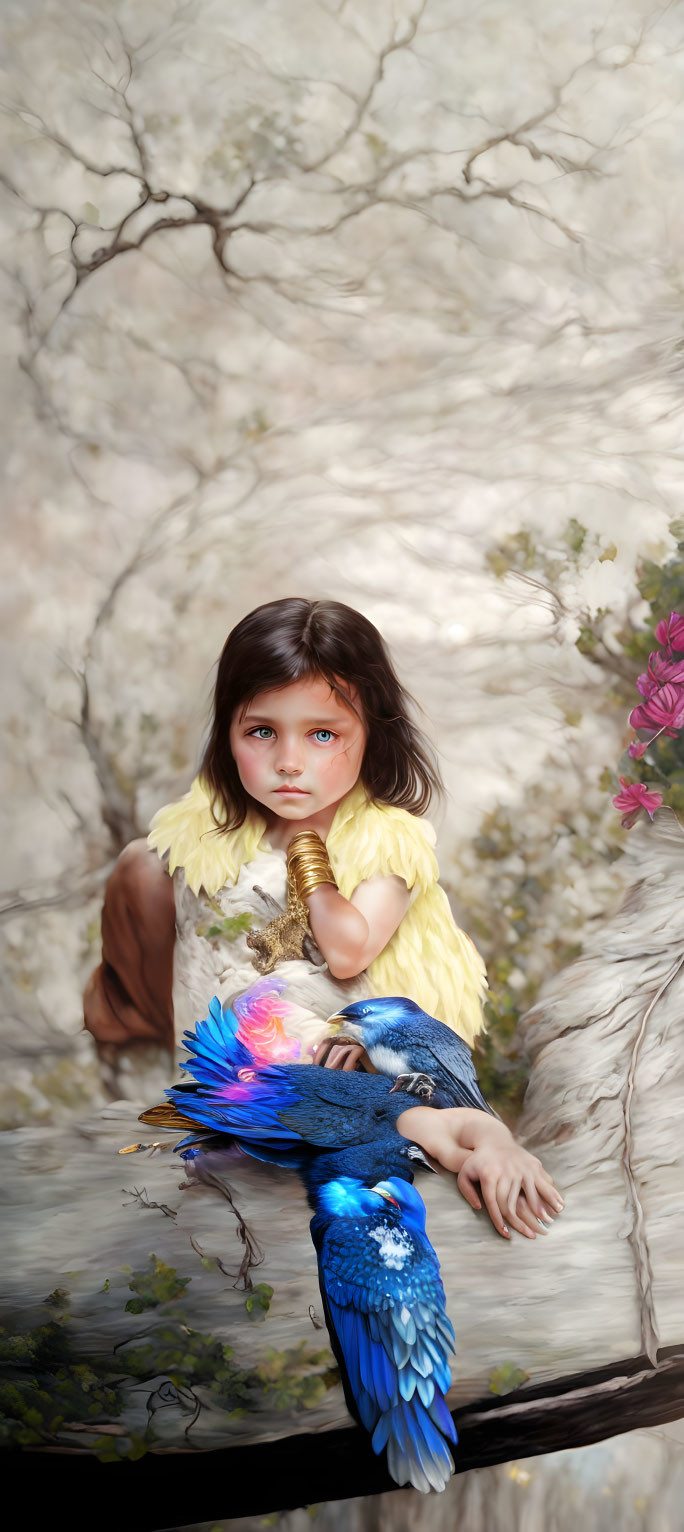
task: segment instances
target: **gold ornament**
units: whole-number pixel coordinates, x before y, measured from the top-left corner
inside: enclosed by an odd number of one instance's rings
[[[301,831],[290,842],[287,859],[288,877],[292,874],[299,899],[304,900],[320,885],[326,883],[337,886],[326,847],[316,831]]]
[[[287,857],[287,909],[260,931],[250,932],[246,938],[246,944],[255,954],[254,965],[261,974],[269,974],[281,961],[308,957],[305,947],[309,942],[309,910],[304,898],[322,883],[330,883],[337,887],[324,844],[316,832],[303,830],[290,841]]]

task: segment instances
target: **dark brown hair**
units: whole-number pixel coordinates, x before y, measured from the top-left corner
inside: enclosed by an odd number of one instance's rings
[[[373,624],[359,612],[337,601],[284,598],[261,605],[243,618],[229,634],[218,663],[211,729],[199,773],[214,802],[212,813],[218,828],[232,831],[244,823],[249,806],[263,811],[242,786],[230,747],[229,731],[235,710],[248,704],[261,691],[281,688],[298,680],[323,677],[347,706],[352,705],[338,683],[356,686],[368,735],[360,777],[371,798],[421,815],[428,806],[433,792],[443,787],[430,745],[408,715],[413,700],[399,682],[385,642]],[[216,809],[224,808],[225,817],[218,819]]]

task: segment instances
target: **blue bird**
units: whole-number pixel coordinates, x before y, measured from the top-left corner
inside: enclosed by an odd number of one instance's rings
[[[324,1174],[323,1166],[316,1172],[310,1155],[296,1157],[304,1147],[337,1155],[353,1150],[366,1153],[367,1175],[374,1179],[388,1170],[387,1157],[391,1153],[397,1173],[413,1174],[409,1161],[419,1160],[428,1165],[421,1148],[402,1137],[396,1128],[397,1119],[416,1102],[410,1094],[392,1091],[391,1082],[379,1075],[327,1071],[307,1065],[261,1063],[238,1036],[239,1023],[235,1014],[215,997],[210,1004],[208,1017],[197,1024],[196,1031],[183,1034],[191,1057],[182,1067],[195,1080],[165,1090],[171,1106],[153,1107],[139,1118],[155,1126],[192,1126],[193,1132],[175,1147],[181,1151],[198,1146],[203,1135],[229,1135],[242,1149],[256,1157],[279,1160],[306,1171],[307,1186],[311,1178],[318,1185]],[[373,1146],[382,1147],[382,1154],[373,1153]],[[337,1167],[331,1163],[330,1175],[337,1174]]]
[[[342,1029],[335,1041],[346,1039],[362,1044],[375,1069],[395,1080],[399,1089],[409,1089],[440,1107],[473,1107],[495,1115],[482,1094],[469,1047],[452,1029],[426,1013],[414,1001],[401,997],[377,997],[351,1003],[329,1019],[340,1022]]]
[[[332,1345],[340,1365],[349,1409],[368,1431],[376,1454],[386,1447],[388,1471],[399,1486],[409,1483],[422,1492],[443,1490],[455,1468],[449,1445],[459,1440],[444,1398],[452,1382],[448,1357],[454,1349],[454,1332],[445,1310],[445,1297],[437,1259],[425,1232],[425,1206],[414,1187],[392,1176],[369,1189],[352,1177],[340,1177],[322,1188],[310,1227],[318,1258],[320,1287]]]
[[[421,1148],[399,1135],[395,1120],[416,1101],[381,1075],[328,1071],[310,1066],[261,1064],[238,1036],[238,1019],[214,997],[207,1018],[185,1036],[191,1059],[183,1066],[195,1080],[166,1090],[170,1105],[141,1114],[142,1122],[193,1129],[177,1146],[201,1178],[204,1152],[229,1139],[250,1154],[300,1171],[314,1212],[310,1227],[318,1257],[321,1292],[333,1349],[339,1360],[348,1407],[370,1433],[376,1454],[387,1448],[388,1469],[398,1484],[410,1483],[423,1492],[444,1487],[454,1467],[448,1444],[458,1441],[444,1397],[451,1383],[448,1356],[454,1342],[436,1257],[425,1232],[425,1206],[410,1182],[416,1160],[427,1164]]]

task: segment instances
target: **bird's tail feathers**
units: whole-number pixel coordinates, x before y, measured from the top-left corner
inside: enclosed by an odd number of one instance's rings
[[[497,1115],[487,1101],[480,1088],[478,1080],[474,1079],[466,1083],[459,1080],[453,1082],[453,1101],[449,1104],[470,1108],[480,1109],[493,1116]]]
[[[220,1089],[186,1096],[181,1087],[171,1087],[169,1095],[175,1106],[195,1122],[215,1131],[250,1141],[265,1140],[269,1142],[301,1144],[301,1135],[281,1122],[277,1112],[287,1103],[282,1094],[276,1094],[255,1082],[237,1082],[233,1088],[230,1084]]]
[[[170,1106],[156,1110],[169,1112],[169,1125],[190,1126],[196,1123],[214,1131],[255,1140],[262,1139],[300,1143],[300,1135],[284,1127],[277,1114],[279,1110],[293,1102],[293,1083],[281,1067],[259,1062],[238,1036],[239,1021],[235,1013],[215,996],[210,1002],[207,1017],[198,1023],[194,1031],[185,1031],[184,1036],[190,1057],[183,1067],[195,1080],[166,1090]]]
[[[215,995],[210,1002],[207,1017],[196,1024],[195,1031],[184,1031],[185,1046],[192,1057],[182,1066],[202,1085],[218,1086],[234,1079],[239,1068],[249,1067],[254,1061],[253,1055],[238,1037],[239,1022],[234,1012],[228,1007],[223,1007]]]
[[[454,1462],[447,1440],[456,1445],[458,1437],[450,1414],[443,1399],[437,1393],[428,1409],[415,1397],[409,1402],[401,1400],[382,1415],[373,1433],[372,1444],[374,1451],[379,1454],[386,1445],[388,1471],[398,1485],[410,1484],[422,1493],[444,1490],[454,1470]]]

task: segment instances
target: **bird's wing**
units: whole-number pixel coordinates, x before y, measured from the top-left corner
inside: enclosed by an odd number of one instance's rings
[[[387,1078],[359,1072],[350,1073],[324,1070],[308,1065],[260,1063],[238,1037],[238,1018],[215,997],[210,1003],[208,1016],[191,1032],[184,1033],[190,1057],[186,1067],[195,1080],[169,1089],[166,1093],[174,1108],[193,1123],[241,1138],[281,1143],[304,1141],[318,1148],[341,1148],[373,1141],[388,1122],[393,1125],[399,1115],[416,1101],[403,1093],[392,1094]]]
[[[254,1064],[237,1072],[223,1064],[221,1081],[196,1087],[172,1086],[167,1093],[174,1107],[189,1121],[247,1140],[280,1143],[304,1142],[316,1148],[342,1149],[375,1141],[415,1099],[399,1092],[392,1094],[390,1081],[379,1076],[333,1072],[302,1065],[268,1065],[260,1067]]]
[[[238,1036],[239,1024],[238,1017],[215,996],[210,1002],[207,1017],[183,1035],[190,1058],[183,1067],[194,1076],[194,1081],[170,1088],[166,1093],[174,1108],[193,1122],[232,1136],[282,1145],[301,1143],[302,1135],[295,1125],[287,1126],[282,1117],[283,1109],[298,1102],[297,1079],[282,1066],[259,1065],[253,1054]]]
[[[373,1448],[378,1454],[386,1446],[389,1471],[397,1484],[409,1483],[423,1492],[443,1489],[455,1467],[448,1444],[458,1440],[444,1397],[451,1383],[448,1355],[454,1348],[454,1331],[446,1315],[437,1259],[429,1241],[398,1222],[388,1223],[380,1215],[359,1220],[353,1240],[349,1238],[349,1219],[338,1219],[328,1228],[319,1253],[320,1280],[333,1346],[342,1366],[349,1404],[371,1434]]]
[[[492,1112],[481,1091],[470,1048],[453,1030],[434,1018],[426,1018],[421,1022],[419,1043],[421,1054],[426,1053],[448,1074],[454,1098],[454,1105],[481,1109]]]
[[[186,1095],[182,1088],[174,1087],[169,1090],[169,1097],[185,1118],[220,1133],[240,1138],[288,1144],[302,1142],[301,1134],[284,1124],[280,1117],[283,1101],[271,1093],[255,1087],[253,1082],[250,1091],[238,1084],[232,1097],[228,1086],[219,1091],[208,1090]]]
[[[356,1072],[333,1071],[305,1066],[281,1066],[283,1072],[296,1074],[299,1099],[281,1113],[282,1122],[297,1131],[310,1144],[323,1148],[344,1148],[373,1141],[387,1123],[393,1125],[406,1108],[415,1105],[415,1099],[402,1092],[392,1093],[390,1081],[385,1077]]]
[[[183,1067],[200,1085],[219,1086],[229,1078],[233,1078],[238,1068],[248,1068],[253,1062],[253,1055],[238,1037],[239,1022],[234,1012],[228,1008],[223,1008],[217,996],[210,1001],[207,1017],[196,1024],[195,1032],[189,1031],[184,1032],[185,1046],[191,1056]]]

